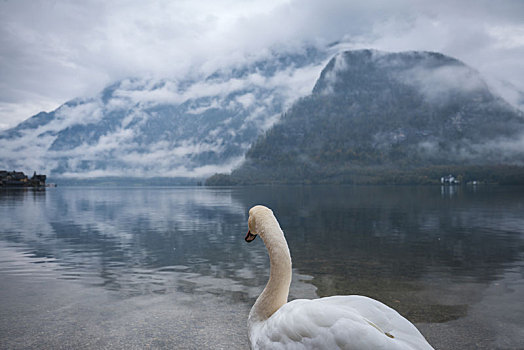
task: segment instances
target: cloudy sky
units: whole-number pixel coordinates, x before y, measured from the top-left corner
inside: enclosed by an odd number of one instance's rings
[[[455,57],[472,66],[494,82],[503,80],[524,92],[524,0],[444,0],[436,1],[414,0],[321,0],[124,0],[116,1],[94,0],[71,1],[61,0],[0,0],[0,129],[11,127],[41,110],[51,111],[71,98],[94,95],[111,82],[131,76],[176,78],[195,70],[211,71],[230,62],[238,62],[252,57],[268,48],[296,47],[305,43],[322,45],[343,39],[348,48],[372,48],[391,51],[412,50],[438,51]]]

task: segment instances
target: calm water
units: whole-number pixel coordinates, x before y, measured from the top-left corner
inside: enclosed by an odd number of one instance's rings
[[[310,298],[335,294],[363,294],[381,300],[412,320],[437,349],[524,349],[524,189],[512,187],[446,188],[434,187],[305,187],[207,188],[58,188],[43,191],[21,190],[0,191],[0,349],[134,349],[153,348],[186,349],[247,349],[246,322],[249,309],[267,281],[269,264],[261,239],[248,245],[243,239],[247,229],[247,211],[253,204],[265,204],[273,209],[286,234],[293,258],[294,276],[290,298]]]

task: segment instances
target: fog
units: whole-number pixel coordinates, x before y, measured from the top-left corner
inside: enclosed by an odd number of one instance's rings
[[[520,103],[514,89],[524,91],[524,82],[519,77],[524,76],[524,3],[517,0],[487,1],[469,0],[458,2],[447,0],[436,3],[431,1],[398,0],[346,1],[330,0],[321,2],[310,0],[241,1],[235,0],[210,1],[159,1],[145,2],[131,0],[108,3],[94,0],[73,3],[68,1],[19,0],[0,3],[0,129],[11,127],[42,110],[51,111],[72,98],[93,96],[110,83],[129,77],[164,78],[181,78],[189,74],[211,73],[221,67],[268,55],[272,49],[294,50],[305,45],[324,45],[339,40],[349,48],[372,48],[390,51],[419,50],[437,51],[458,58],[482,73],[514,104]],[[155,98],[169,98],[169,93]]]

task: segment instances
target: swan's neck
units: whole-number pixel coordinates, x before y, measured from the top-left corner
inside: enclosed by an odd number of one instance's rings
[[[262,321],[268,318],[282,306],[287,303],[292,273],[291,259],[289,249],[283,233],[278,223],[274,217],[270,217],[264,226],[264,230],[258,233],[263,240],[268,252],[270,260],[270,278],[265,288],[255,303],[251,311],[250,316],[251,321]]]

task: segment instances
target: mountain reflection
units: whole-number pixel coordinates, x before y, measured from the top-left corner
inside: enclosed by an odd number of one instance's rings
[[[260,239],[249,245],[244,242],[248,209],[255,204],[265,204],[273,209],[285,232],[292,252],[296,276],[292,297],[314,296],[314,285],[319,296],[331,294],[366,294],[390,303],[403,302],[402,295],[411,300],[414,294],[445,281],[487,283],[500,277],[506,269],[522,263],[524,220],[521,216],[524,200],[521,189],[489,187],[478,189],[459,188],[450,196],[436,187],[280,187],[225,188],[61,188],[44,191],[5,191],[0,194],[2,221],[0,244],[19,253],[19,258],[46,265],[58,274],[58,278],[69,279],[119,292],[123,296],[152,293],[168,293],[170,289],[190,293],[226,295],[235,300],[252,300],[260,291],[268,277],[268,258]],[[457,304],[455,309],[440,310],[446,314],[442,321],[463,315],[465,308]],[[18,274],[18,269],[0,264],[3,273]],[[430,310],[433,318],[420,320],[439,320],[434,310]]]

